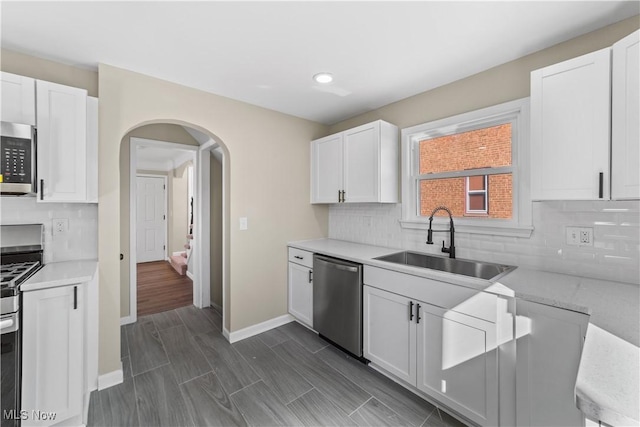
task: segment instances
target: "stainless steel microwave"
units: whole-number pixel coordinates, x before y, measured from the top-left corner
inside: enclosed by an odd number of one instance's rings
[[[0,122],[0,135],[1,139],[0,146],[0,194],[15,195],[36,194],[36,130],[30,125]]]

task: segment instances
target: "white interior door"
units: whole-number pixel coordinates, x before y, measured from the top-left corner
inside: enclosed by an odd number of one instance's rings
[[[137,239],[136,244],[137,262],[145,262],[156,261],[165,259],[166,232],[165,195],[165,179],[160,177],[137,176]]]

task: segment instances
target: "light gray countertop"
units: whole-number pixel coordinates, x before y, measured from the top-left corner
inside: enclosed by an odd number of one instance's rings
[[[31,277],[26,281],[20,285],[20,291],[25,292],[88,282],[91,281],[96,273],[98,263],[97,260],[80,260],[76,261],[70,261],[58,262],[46,264]]]
[[[458,275],[380,261],[374,258],[402,251],[396,248],[386,248],[331,239],[316,239],[303,241],[290,242],[289,246],[365,264],[438,280],[557,307],[590,315],[576,386],[577,405],[590,419],[599,420],[611,425],[638,425],[640,416],[638,407],[640,382],[639,378],[640,342],[640,285],[601,280],[521,268],[501,277],[493,284],[485,280],[464,277]]]

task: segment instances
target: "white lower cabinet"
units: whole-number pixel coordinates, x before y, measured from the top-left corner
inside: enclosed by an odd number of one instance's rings
[[[23,292],[23,348],[22,385],[22,408],[28,415],[28,419],[22,421],[22,426],[47,426],[55,424],[70,425],[82,425],[84,384],[83,350],[84,328],[84,309],[81,305],[83,301],[84,284],[73,285],[27,292]]]
[[[363,299],[363,350],[364,356],[373,363],[406,382],[415,385],[416,379],[416,340],[415,336],[416,324],[413,320],[413,302],[408,298],[368,286],[364,286]]]
[[[498,425],[498,363],[496,336],[496,324],[492,322],[369,286],[364,286],[364,320],[364,356],[377,366],[442,403],[472,421],[481,425]]]
[[[288,300],[289,306],[289,312],[300,321],[311,327],[313,326],[313,292],[312,269],[304,266],[289,262],[288,276],[289,284],[289,296]]]
[[[490,322],[450,310],[426,304],[419,304],[418,314],[420,318],[417,328],[417,388],[480,425],[498,425],[498,359],[496,347],[496,325]]]
[[[313,253],[292,248],[289,248],[288,277],[288,310],[296,319],[312,328],[313,324]]]
[[[518,329],[516,369],[517,426],[585,426],[585,416],[575,405],[575,385],[589,317],[580,313],[518,299],[516,311],[520,320],[525,320]]]

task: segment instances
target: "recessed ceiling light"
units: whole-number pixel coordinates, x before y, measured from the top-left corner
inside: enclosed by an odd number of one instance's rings
[[[318,73],[313,76],[313,78],[316,82],[325,84],[333,81],[333,76],[331,73],[325,72],[321,72],[323,73]]]

